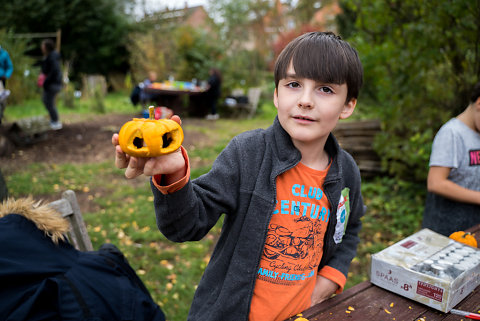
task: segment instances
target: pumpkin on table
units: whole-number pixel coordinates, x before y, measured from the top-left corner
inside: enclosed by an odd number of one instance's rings
[[[454,240],[461,243],[474,247],[477,247],[477,242],[475,238],[471,233],[463,231],[455,231],[457,232],[453,232],[449,237]]]

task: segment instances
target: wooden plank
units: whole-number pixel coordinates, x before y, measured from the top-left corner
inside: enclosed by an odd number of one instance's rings
[[[374,138],[373,136],[363,135],[357,135],[355,136],[348,137],[344,136],[336,136],[338,142],[358,143],[364,144],[367,145],[372,145],[373,143]]]
[[[68,238],[74,247],[82,251],[93,251],[93,247],[86,228],[74,191],[68,190],[61,194],[63,198],[49,203],[48,205],[60,213],[65,218],[69,221],[70,229],[69,228]]]
[[[324,314],[337,306],[363,292],[374,286],[373,284],[368,281],[365,281],[353,286],[342,293],[331,298],[306,310],[302,313],[303,317],[308,319],[313,318],[323,313]],[[285,321],[292,321],[296,319],[296,317],[293,317]]]
[[[333,132],[341,147],[353,156],[361,172],[362,176],[374,176],[380,173],[382,173],[381,160],[379,156],[373,148],[375,137],[381,130],[381,124],[379,120],[362,120],[364,121],[345,122],[339,123]]]
[[[343,138],[349,138],[353,137],[362,136],[371,137],[372,139],[380,132],[379,130],[371,129],[347,129],[341,129],[339,130],[333,130],[332,132],[335,137],[340,139]]]
[[[381,173],[382,171],[380,162],[377,163],[371,162],[364,163],[360,161],[356,163],[358,167],[361,172],[366,172]]]
[[[369,154],[378,158],[377,154],[376,154],[371,146],[358,145],[352,144],[340,144],[341,147],[345,150],[351,154],[360,153],[364,153]]]
[[[381,130],[381,122],[378,120],[362,120],[358,121],[351,121],[339,122],[333,131],[338,130],[343,130],[364,129],[368,129]]]
[[[59,199],[48,204],[48,206],[54,209],[58,212],[64,217],[66,217],[74,213],[70,204],[67,200],[63,199]]]
[[[62,197],[68,201],[72,207],[74,214],[70,218],[70,223],[71,223],[78,247],[82,251],[93,251],[93,247],[86,228],[75,194],[72,190],[68,190],[62,193]]]
[[[394,293],[387,291],[375,286],[371,286],[342,302],[336,306],[315,316],[309,320],[313,321],[318,320],[373,320],[414,320],[420,315],[424,313],[428,308],[420,305],[413,301],[400,297]]]
[[[50,207],[54,209],[62,215],[62,217],[66,218],[69,222],[69,227],[68,238],[69,240],[75,248],[79,249],[79,244],[76,237],[74,229],[72,225],[72,218],[71,218],[74,213],[70,202],[66,199],[63,198],[52,202],[48,204],[49,206]]]

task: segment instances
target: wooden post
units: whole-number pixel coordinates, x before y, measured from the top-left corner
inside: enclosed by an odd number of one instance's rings
[[[61,46],[61,29],[57,29],[56,34],[56,48],[57,52],[60,52]]]

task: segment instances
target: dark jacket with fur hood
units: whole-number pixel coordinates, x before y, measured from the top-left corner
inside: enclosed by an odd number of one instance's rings
[[[164,315],[119,250],[111,244],[105,245],[97,252],[81,252],[72,247],[63,236],[70,226],[60,215],[45,205],[38,206],[31,199],[9,200],[0,205],[0,320],[36,320],[86,320],[90,321],[109,320],[146,320],[165,321]]]

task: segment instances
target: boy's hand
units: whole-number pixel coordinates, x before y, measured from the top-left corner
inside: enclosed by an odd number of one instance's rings
[[[156,157],[133,157],[123,152],[118,142],[118,135],[116,132],[112,137],[112,143],[115,147],[115,163],[116,167],[121,169],[125,168],[125,176],[130,179],[134,178],[142,174],[149,176],[161,174],[182,177],[185,171],[185,160],[180,149],[172,153]],[[174,115],[171,119],[181,124],[181,120],[179,116]]]
[[[315,305],[330,298],[337,290],[338,288],[338,284],[322,276],[318,275],[317,277],[316,284],[311,297],[311,306]]]

